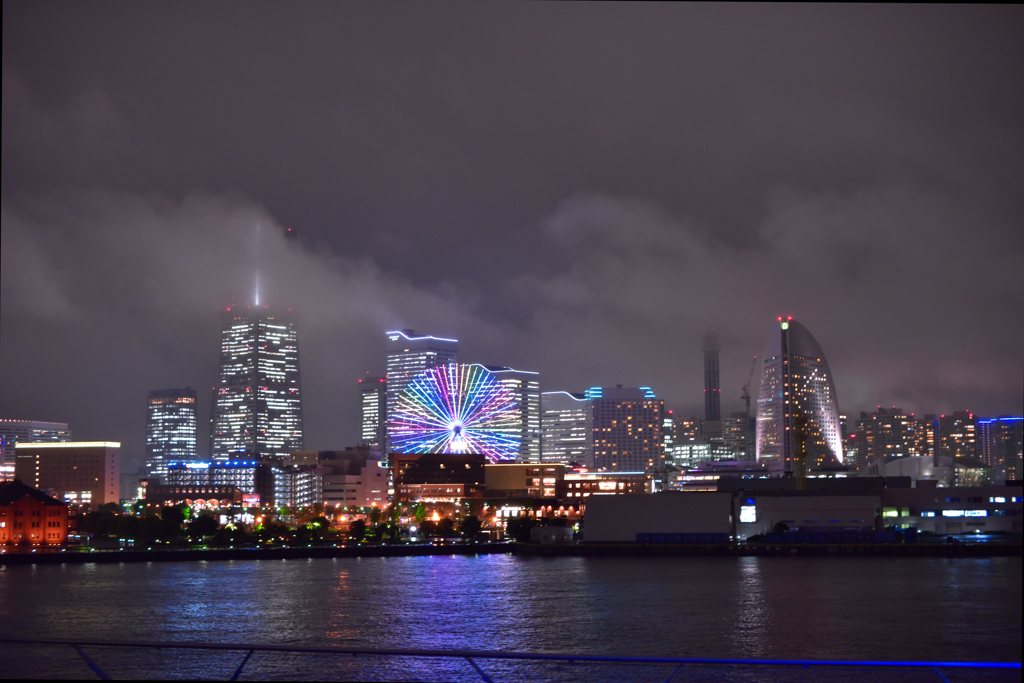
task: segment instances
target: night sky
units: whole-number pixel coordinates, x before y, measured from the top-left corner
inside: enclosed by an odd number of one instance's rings
[[[2,258],[0,301],[0,417],[68,421],[76,438],[122,440],[126,469],[142,463],[146,391],[190,385],[200,391],[200,450],[205,451],[210,389],[216,380],[221,308],[251,299],[258,264],[263,303],[295,309],[299,322],[307,447],[342,448],[358,440],[357,377],[384,372],[384,330],[404,327],[460,340],[460,360],[539,371],[543,390],[581,391],[592,385],[650,385],[679,415],[702,413],[701,328],[721,330],[722,412],[742,409],[741,388],[778,315],[793,315],[812,331],[828,356],[843,414],[893,404],[916,413],[969,409],[981,415],[1022,414],[1024,366],[1024,8],[1011,7],[472,3],[3,3]],[[295,248],[284,243],[283,225],[300,231]]]

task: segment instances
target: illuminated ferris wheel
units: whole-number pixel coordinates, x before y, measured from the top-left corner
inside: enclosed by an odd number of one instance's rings
[[[490,372],[479,365],[449,364],[428,369],[413,379],[399,396],[390,423],[389,435],[392,451],[404,453],[483,453],[491,462],[516,459],[519,455],[521,436],[521,422],[515,395]]]

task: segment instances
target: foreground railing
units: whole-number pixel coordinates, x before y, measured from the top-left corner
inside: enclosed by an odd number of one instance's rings
[[[513,653],[481,651],[362,649],[235,644],[118,642],[75,640],[0,638],[0,660],[3,678],[76,678],[85,673],[84,665],[103,681],[118,678],[269,680],[422,681],[481,681],[492,683],[507,681],[721,681],[929,681],[948,683],[975,681],[1021,681],[1021,663],[931,662],[872,662],[785,660],[694,659]]]

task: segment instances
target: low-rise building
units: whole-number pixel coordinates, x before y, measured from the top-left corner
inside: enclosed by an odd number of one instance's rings
[[[274,464],[267,462],[243,460],[218,460],[198,462],[172,462],[167,465],[167,484],[171,486],[186,487],[234,486],[245,495],[251,496],[249,501],[254,504],[273,504],[274,488]]]
[[[163,484],[148,484],[145,489],[145,497],[144,501],[147,507],[159,507],[185,504],[194,509],[210,509],[229,508],[243,504],[243,492],[233,485],[185,485]]]
[[[781,524],[784,529],[796,532],[811,533],[863,532],[875,530],[881,507],[881,491],[876,494],[826,494],[816,491],[759,490],[755,491],[737,491],[734,506],[736,525],[736,539],[741,540],[775,531]]]
[[[921,531],[945,535],[972,533],[1022,533],[1024,505],[1024,489],[1020,486],[954,487],[939,487],[932,482],[918,481],[915,488],[885,489],[881,499],[881,524],[887,527],[907,528],[914,527]]]
[[[649,495],[598,496],[590,497],[587,503],[584,526],[584,540],[589,543],[687,542],[687,534],[696,536],[689,542],[727,542],[734,531],[732,516],[733,493],[704,492],[700,493],[664,493]]]
[[[880,458],[864,467],[861,472],[866,476],[894,477],[899,476],[909,477],[912,482],[925,481],[934,481],[941,487],[964,486],[978,486],[988,484],[991,478],[991,470],[980,459],[965,456],[957,458],[949,456],[910,456],[906,457],[888,457]]]
[[[0,544],[17,544],[25,542],[35,545],[60,545],[67,542],[68,528],[68,504],[17,480],[0,484]]]
[[[391,458],[395,491],[394,498],[396,502],[410,502],[419,500],[424,496],[444,496],[446,501],[449,493],[456,498],[482,498],[485,491],[485,467],[488,458],[481,454],[406,454],[392,453]],[[454,490],[448,492],[436,491],[424,492],[424,486],[431,488],[449,488]],[[454,489],[460,485],[461,494],[456,497]]]
[[[566,495],[569,500],[589,497],[593,495],[644,493],[651,493],[651,477],[644,472],[592,472],[581,469],[568,472],[564,475]]]
[[[693,543],[722,542],[787,531],[806,536],[810,542],[860,542],[872,532],[913,529],[932,534],[1022,533],[1024,496],[1020,485],[997,487],[938,487],[934,481],[920,481],[913,488],[908,477],[807,480],[803,489],[793,488],[793,479],[730,480],[731,490],[646,495],[590,497],[584,515],[585,542]]]
[[[295,451],[290,454],[287,464],[275,469],[278,505],[304,507],[319,504],[332,507],[383,507],[387,505],[388,471],[386,464],[382,461],[380,449],[374,446],[364,445],[340,450],[308,451]]]
[[[501,463],[493,464],[487,463],[484,468],[485,476],[486,495],[490,498],[562,498],[566,495],[565,480],[566,465],[553,463],[538,464],[534,463]]]

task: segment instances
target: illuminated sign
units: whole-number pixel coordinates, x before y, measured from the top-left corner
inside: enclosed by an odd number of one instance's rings
[[[253,507],[258,507],[260,504],[260,494],[243,494],[242,501],[244,506]]]
[[[756,523],[756,505],[741,505],[739,519],[740,523]]]
[[[207,469],[210,467],[210,463],[201,463],[195,462],[197,463],[185,463],[185,467],[189,469]]]
[[[599,490],[606,491],[614,491],[616,488],[616,482],[612,481],[599,481],[598,486]]]
[[[977,509],[973,510],[942,510],[942,516],[947,517],[987,517],[988,513],[987,510],[980,510]]]

